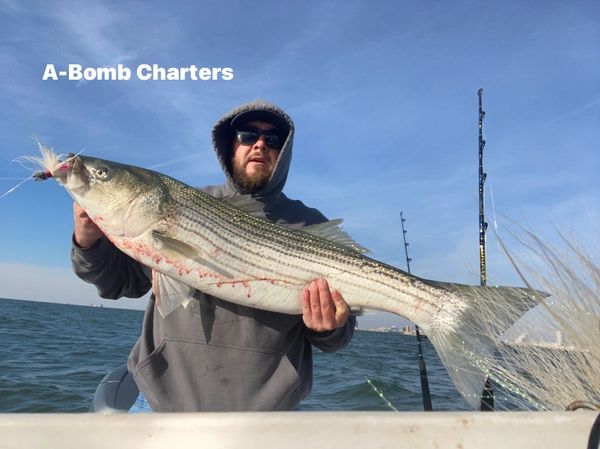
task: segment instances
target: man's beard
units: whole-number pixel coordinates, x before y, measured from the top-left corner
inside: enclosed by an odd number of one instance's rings
[[[232,174],[234,182],[240,189],[241,193],[248,194],[257,192],[259,190],[267,184],[271,176],[271,172],[262,170],[250,176],[245,173],[244,167],[240,167],[232,160]]]

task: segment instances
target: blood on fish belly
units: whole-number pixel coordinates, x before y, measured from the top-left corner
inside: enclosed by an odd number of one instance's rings
[[[132,256],[140,262],[143,262],[143,258],[146,257],[150,259],[156,265],[166,265],[170,267],[175,268],[180,276],[190,275],[188,274],[195,272],[199,278],[212,278],[216,280],[216,285],[219,286],[222,282],[223,276],[213,271],[206,271],[195,268],[186,267],[181,263],[162,255],[153,248],[147,244],[142,242],[137,242],[129,240],[120,240],[117,245],[124,250],[130,251]]]
[[[231,281],[221,282],[217,283],[217,287],[221,287],[225,284],[230,284],[232,288],[234,288],[238,285],[240,284],[245,288],[247,289],[246,298],[251,298],[252,296],[251,287],[248,281],[246,280],[240,280],[236,281]]]
[[[278,283],[286,283],[280,279],[262,278],[251,278],[253,279],[248,279],[230,280],[217,282],[216,285],[219,288],[225,285],[230,285],[233,287],[240,284],[248,290],[246,297],[251,299],[252,293],[251,282],[267,282],[272,285],[276,285]]]

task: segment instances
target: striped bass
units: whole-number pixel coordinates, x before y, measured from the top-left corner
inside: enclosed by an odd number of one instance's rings
[[[152,270],[153,290],[160,313],[164,316],[191,301],[195,289],[238,304],[286,314],[302,314],[300,293],[313,279],[326,278],[332,288],[340,292],[352,311],[379,310],[403,316],[419,326],[432,342],[459,391],[471,406],[478,408],[485,378],[490,372],[489,361],[494,355],[497,335],[505,330],[487,323],[486,316],[491,311],[501,316],[504,310],[517,310],[518,314],[508,314],[503,327],[507,327],[540,299],[522,289],[506,287],[484,288],[425,280],[366,256],[362,248],[351,240],[335,221],[298,230],[288,229],[244,212],[233,203],[215,198],[161,173],[96,158],[72,155],[63,160],[49,149],[40,144],[42,158],[34,158],[45,170],[38,178],[55,177],[116,247]]]

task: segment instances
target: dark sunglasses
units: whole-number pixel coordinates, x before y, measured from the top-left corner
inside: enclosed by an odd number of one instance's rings
[[[278,150],[280,150],[283,145],[283,140],[276,129],[263,130],[256,128],[244,128],[236,131],[237,140],[242,144],[247,145],[251,145],[257,142],[261,135],[263,136],[265,142],[268,147]]]

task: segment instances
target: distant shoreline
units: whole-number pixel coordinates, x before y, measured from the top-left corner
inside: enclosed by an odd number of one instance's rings
[[[355,332],[376,333],[382,333],[398,335],[414,337],[416,337],[416,333],[406,332],[401,331],[403,330],[393,330],[388,328],[376,329],[367,329],[357,328],[356,327]],[[427,338],[424,334],[420,334],[422,338]]]
[[[140,308],[133,308],[129,307],[117,306],[113,305],[112,303],[117,301],[108,301],[104,304],[100,303],[80,304],[39,299],[30,299],[14,298],[0,297],[0,301],[4,300],[13,301],[31,302],[48,304],[52,305],[67,306],[71,306],[89,308],[97,308],[115,310],[129,310],[139,312],[144,312],[144,309]]]

